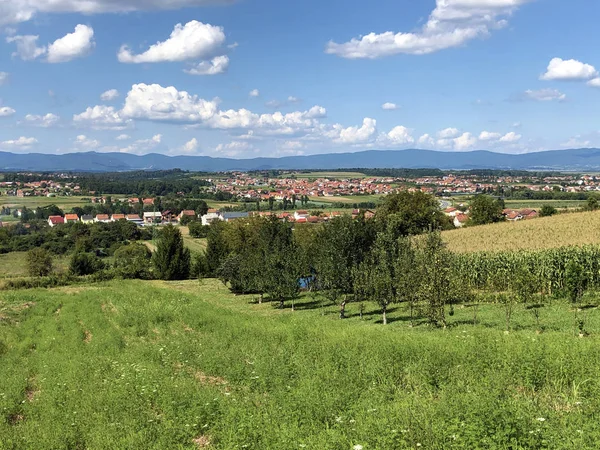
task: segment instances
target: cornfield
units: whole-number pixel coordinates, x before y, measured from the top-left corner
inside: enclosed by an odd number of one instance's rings
[[[600,244],[600,212],[585,212],[562,214],[551,217],[515,222],[508,222],[482,226],[471,227],[444,232],[442,235],[450,250],[457,253],[493,251],[539,250],[573,246],[579,246],[591,244]]]
[[[462,281],[475,289],[507,290],[511,288],[513,281],[519,277],[526,277],[531,285],[531,292],[541,292],[551,295],[564,290],[572,266],[579,268],[587,290],[600,288],[600,246],[588,245],[587,246],[565,247],[536,251],[481,252],[457,254],[454,263],[457,274]]]

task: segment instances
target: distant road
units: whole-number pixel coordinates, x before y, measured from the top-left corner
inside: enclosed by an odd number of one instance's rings
[[[440,206],[442,210],[444,210],[450,207],[452,203],[446,200],[440,200]]]

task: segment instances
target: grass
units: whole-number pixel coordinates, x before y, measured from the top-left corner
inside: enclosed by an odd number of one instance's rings
[[[580,213],[559,214],[555,216],[515,222],[507,222],[482,226],[471,227],[443,232],[443,237],[452,251],[459,252],[525,250],[526,249],[532,250],[600,243],[600,212],[586,212]]]
[[[26,259],[27,252],[13,252],[5,254],[0,254],[0,278],[28,277]],[[68,256],[55,257],[53,259],[54,268],[56,272],[66,272],[68,265]]]
[[[205,251],[207,247],[207,239],[196,239],[190,236],[188,227],[181,227],[180,229],[184,240],[184,244],[191,252],[196,253],[200,253]]]
[[[0,199],[0,207],[4,206],[12,208],[21,208],[26,207],[29,209],[33,209],[40,207],[48,206],[53,204],[65,211],[69,211],[74,207],[82,207],[90,203],[85,201],[82,199],[90,197],[78,197],[74,196],[64,197],[22,197],[24,198],[2,196]]]
[[[571,309],[559,302],[545,308],[541,317],[548,330],[536,335],[534,318],[524,311],[515,312],[515,331],[504,334],[502,311],[496,306],[481,306],[479,325],[471,325],[471,308],[457,308],[447,331],[422,326],[408,328],[404,307],[394,308],[390,326],[378,325],[379,313],[370,307],[363,322],[356,316],[356,305],[350,305],[351,319],[338,321],[335,308],[308,297],[298,302],[296,312],[255,304],[252,297],[234,296],[214,280],[178,283],[119,281],[94,286],[0,293],[0,448],[107,449],[135,448],[154,449],[350,449],[359,444],[365,449],[456,448],[539,448],[596,449],[599,437],[596,417],[600,407],[599,351],[600,313],[589,311],[590,338],[575,337]]]
[[[362,195],[358,196],[345,196],[323,197],[309,197],[310,202],[329,203],[351,203],[349,204],[358,203],[369,202],[378,203],[382,199],[383,195]]]
[[[554,207],[558,209],[569,209],[580,208],[586,204],[586,201],[569,200],[505,200],[506,207],[512,209],[524,209],[526,208],[539,210],[545,205],[549,205]]]

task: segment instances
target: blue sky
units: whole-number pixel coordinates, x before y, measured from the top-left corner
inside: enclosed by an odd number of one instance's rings
[[[600,127],[597,112],[600,96],[600,60],[593,39],[600,3],[589,0],[337,0],[289,2],[266,0],[11,0],[0,5],[0,151],[58,153],[85,151],[203,155],[242,158],[382,149],[426,148],[447,151],[491,150],[509,153],[600,146]]]

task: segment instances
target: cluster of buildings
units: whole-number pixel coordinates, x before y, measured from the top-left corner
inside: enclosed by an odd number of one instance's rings
[[[106,214],[88,215],[66,214],[63,216],[50,216],[47,223],[52,227],[63,224],[80,222],[85,224],[98,223],[109,223],[116,222],[120,220],[126,220],[140,226],[159,224],[180,223],[186,216],[195,221],[197,216],[196,212],[192,210],[185,210],[177,215],[173,214],[169,211],[161,212],[146,212],[141,216],[137,214]]]
[[[214,209],[210,209],[205,216],[201,216],[202,224],[206,226],[216,221],[223,221],[228,222],[242,218],[248,218],[249,216],[270,217],[275,217],[280,220],[299,224],[306,223],[312,223],[314,224],[326,222],[336,217],[342,216],[344,213],[337,211],[318,215],[313,215],[308,211],[304,210],[300,210],[293,212],[256,212],[252,213],[236,212],[224,212]],[[351,212],[353,219],[356,219],[360,214],[364,214],[365,218],[369,219],[374,217],[375,213],[370,210],[360,210],[356,209]]]
[[[508,209],[504,209],[503,214],[506,220],[514,222],[516,221],[533,219],[539,217],[539,213],[535,210],[531,209],[524,209],[518,210]],[[462,211],[454,207],[449,207],[444,210],[444,214],[452,219],[454,224],[457,228],[461,228],[466,225],[470,218],[469,211],[470,210]]]

